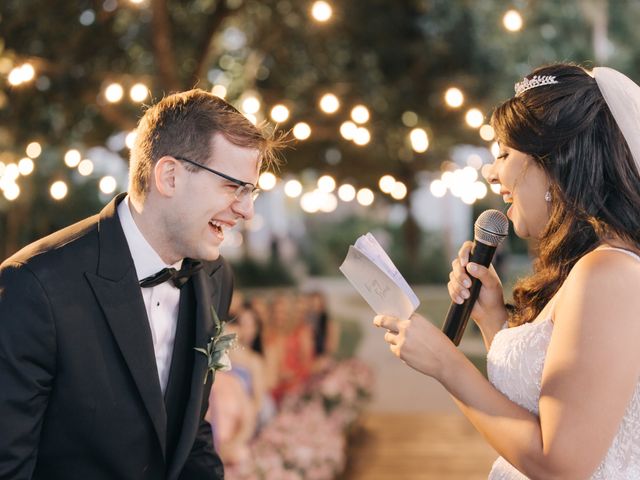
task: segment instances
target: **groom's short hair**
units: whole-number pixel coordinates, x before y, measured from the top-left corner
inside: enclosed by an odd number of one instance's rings
[[[180,156],[205,165],[211,156],[213,134],[220,133],[230,142],[240,147],[258,150],[261,163],[265,168],[277,162],[277,154],[284,144],[282,137],[277,138],[267,132],[265,128],[255,126],[233,106],[221,98],[201,89],[195,89],[167,96],[154,105],[148,108],[138,123],[135,141],[130,153],[130,193],[144,198],[149,191],[151,175],[156,162],[164,156]]]

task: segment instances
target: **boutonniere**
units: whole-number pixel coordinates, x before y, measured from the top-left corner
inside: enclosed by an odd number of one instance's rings
[[[193,348],[197,351],[203,354],[207,357],[207,368],[203,383],[206,384],[210,372],[212,376],[212,383],[215,379],[215,375],[216,371],[227,371],[231,370],[231,362],[228,354],[229,350],[235,346],[237,334],[223,334],[225,322],[220,320],[213,306],[212,305],[211,311],[215,327],[215,334],[211,338],[205,348]]]

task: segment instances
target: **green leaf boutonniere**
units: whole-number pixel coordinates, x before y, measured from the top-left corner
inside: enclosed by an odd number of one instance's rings
[[[215,334],[211,338],[205,348],[193,348],[197,351],[203,354],[207,357],[207,368],[204,379],[205,385],[211,372],[214,381],[216,371],[227,371],[231,370],[231,362],[229,358],[228,351],[235,346],[237,334],[223,334],[224,326],[224,322],[220,320],[214,308],[210,307],[215,326]]]

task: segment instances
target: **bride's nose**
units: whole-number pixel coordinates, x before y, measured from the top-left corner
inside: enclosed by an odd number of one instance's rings
[[[495,162],[491,164],[486,164],[482,167],[481,172],[482,175],[489,184],[494,184],[499,183],[495,166]]]

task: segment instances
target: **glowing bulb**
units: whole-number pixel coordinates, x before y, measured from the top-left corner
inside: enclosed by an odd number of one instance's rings
[[[350,121],[346,121],[341,124],[340,129],[340,134],[347,140],[353,140],[356,132],[358,128],[356,124]]]
[[[354,134],[353,142],[358,145],[361,146],[367,145],[370,141],[371,137],[370,133],[368,129],[364,127],[358,127]]]
[[[430,187],[430,191],[434,197],[440,198],[444,196],[445,195],[447,190],[447,186],[443,180],[438,179],[431,181]]]
[[[469,190],[471,191],[466,191],[460,195],[461,200],[466,204],[468,205],[472,205],[477,199],[473,190]]]
[[[7,200],[12,201],[16,199],[17,199],[20,194],[20,188],[16,183],[8,182],[10,183],[6,184],[3,190],[4,195]]]
[[[72,150],[67,151],[64,157],[64,161],[66,165],[70,168],[75,168],[80,163],[81,159],[81,155],[79,151],[75,149],[70,149]]]
[[[320,208],[320,200],[318,195],[316,191],[312,192],[308,192],[302,195],[300,202],[301,207],[305,212],[309,213],[313,213],[317,212]]]
[[[252,114],[254,115],[260,110],[261,104],[258,98],[253,96],[248,96],[242,101],[241,108],[244,113]]]
[[[93,172],[94,168],[93,162],[89,159],[85,159],[81,161],[80,161],[78,165],[78,172],[83,176],[89,176]]]
[[[211,93],[214,95],[224,99],[226,97],[227,93],[227,89],[225,86],[221,85],[217,84],[219,85],[214,85],[211,90]]]
[[[501,185],[497,183],[493,183],[489,185],[492,192],[499,195],[501,190]]]
[[[18,167],[20,175],[26,176],[32,173],[34,169],[34,163],[32,159],[27,157],[26,158],[22,158],[18,163]]]
[[[68,188],[65,182],[61,181],[55,181],[50,187],[50,194],[53,199],[58,200],[62,199],[66,196],[68,192]]]
[[[10,163],[6,165],[4,170],[3,179],[4,180],[10,183],[15,181],[20,175],[20,171],[18,165],[15,163]]]
[[[384,193],[390,194],[392,191],[396,183],[396,179],[393,176],[389,175],[385,175],[380,178],[379,182],[379,186],[380,190]]]
[[[110,176],[104,176],[99,183],[99,190],[105,194],[112,194],[115,190],[117,186],[117,183],[114,177]]]
[[[478,174],[477,170],[472,167],[468,166],[465,166],[461,171],[462,177],[466,182],[471,183],[475,182],[478,178]]]
[[[374,194],[370,189],[366,188],[361,188],[357,193],[357,201],[363,206],[368,206],[372,204],[374,200]]]
[[[464,100],[464,96],[461,90],[454,87],[450,87],[445,93],[445,101],[447,105],[453,108],[458,108],[463,104]]]
[[[515,10],[510,10],[505,13],[503,19],[503,23],[505,27],[508,31],[515,32],[521,30],[523,24],[523,20],[519,12]]]
[[[333,212],[337,208],[338,200],[336,196],[332,193],[323,193],[320,198],[320,208],[319,206],[320,211],[327,213]]]
[[[30,142],[26,149],[26,154],[33,159],[37,158],[41,154],[42,150],[41,145],[37,142]]]
[[[392,199],[393,198],[397,200],[401,200],[405,198],[407,194],[407,189],[406,185],[402,182],[398,181],[399,182],[396,182],[391,192]]]
[[[466,123],[473,128],[479,128],[483,123],[484,117],[482,113],[477,108],[473,108],[468,110],[465,116]]]
[[[142,83],[137,83],[131,87],[129,94],[131,99],[135,102],[142,102],[148,97],[149,93],[148,87]]]
[[[8,76],[8,80],[9,84],[13,86],[17,86],[21,84],[23,82],[22,75],[22,71],[20,67],[14,67],[10,72]]]
[[[370,116],[369,111],[366,106],[362,105],[356,105],[351,111],[351,117],[354,122],[360,124],[364,124],[369,120]]]
[[[324,193],[329,193],[334,191],[336,186],[336,181],[329,175],[322,175],[318,180],[317,184],[320,191]]]
[[[33,66],[29,63],[24,63],[20,68],[22,80],[22,82],[26,82],[30,81],[34,78],[35,74],[35,71]]]
[[[105,90],[105,97],[108,102],[112,103],[116,103],[120,101],[123,97],[124,93],[123,87],[118,83],[109,84]]]
[[[420,128],[414,128],[410,133],[410,140],[413,150],[419,153],[423,153],[428,149],[429,143],[427,134],[425,130]]]
[[[281,123],[285,122],[289,117],[290,113],[288,108],[281,104],[279,104],[274,106],[271,110],[270,115],[272,119],[276,122]]]
[[[485,184],[482,182],[477,181],[473,183],[473,192],[477,199],[481,199],[486,197],[488,190]]]
[[[490,125],[486,124],[480,127],[479,133],[481,138],[486,141],[490,141],[494,140],[495,136],[494,128]]]
[[[296,139],[301,140],[305,140],[309,138],[311,134],[311,128],[307,123],[303,122],[299,122],[294,126],[293,130],[293,134]]]
[[[333,11],[331,5],[325,1],[319,0],[313,3],[311,11],[312,16],[316,21],[321,22],[325,22],[329,20],[332,16]]]
[[[284,187],[284,191],[287,196],[291,198],[296,198],[300,196],[302,192],[302,185],[299,181],[294,179],[295,180],[290,180],[286,183]]]
[[[260,176],[258,182],[259,187],[263,190],[266,191],[272,190],[275,187],[277,180],[276,176],[270,172],[263,172]]]
[[[354,187],[350,184],[344,184],[339,187],[338,191],[338,195],[341,200],[345,202],[352,202],[356,195],[356,191]]]
[[[320,107],[322,111],[328,114],[332,114],[336,112],[340,107],[340,103],[338,99],[335,95],[331,93],[327,93],[321,97],[320,103]]]

